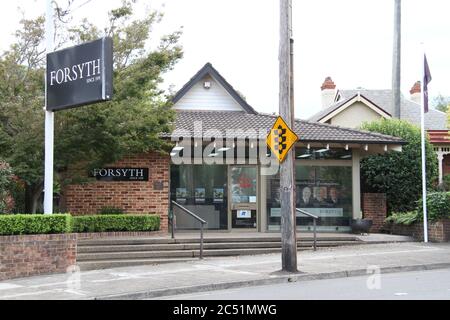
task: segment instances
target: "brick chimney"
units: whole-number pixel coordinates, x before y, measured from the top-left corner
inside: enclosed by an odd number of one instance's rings
[[[421,82],[419,81],[417,81],[414,85],[410,91],[411,97],[410,95],[410,100],[418,104],[421,104],[422,97],[421,96],[421,90],[422,92],[421,86]]]
[[[336,86],[331,77],[327,77],[321,87],[322,93],[322,108],[324,109],[332,105],[334,102],[336,94]]]

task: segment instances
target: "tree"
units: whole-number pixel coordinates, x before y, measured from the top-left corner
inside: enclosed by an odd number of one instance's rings
[[[448,126],[450,129],[450,107],[449,110],[447,112]]]
[[[34,213],[37,209],[30,204],[36,204],[42,190],[43,160],[43,142],[44,132],[42,108],[44,104],[44,87],[43,74],[44,52],[41,47],[44,39],[43,25],[44,19],[40,17],[34,20],[21,20],[22,28],[16,32],[17,42],[12,45],[9,51],[5,52],[0,60],[0,156],[15,168],[15,174],[26,182],[26,194],[30,205],[27,210]]]
[[[5,213],[8,211],[8,206],[9,202],[10,194],[9,190],[12,183],[13,174],[11,169],[9,165],[5,162],[0,159],[0,214]]]
[[[56,175],[62,185],[72,181],[64,174],[69,167],[81,163],[88,169],[116,161],[125,155],[154,151],[168,151],[169,145],[159,137],[159,133],[170,131],[170,124],[173,118],[169,96],[158,88],[162,81],[162,75],[173,68],[182,57],[182,49],[178,44],[181,34],[180,30],[163,37],[155,49],[147,49],[152,27],[161,20],[162,16],[159,12],[149,12],[143,19],[133,19],[137,1],[124,1],[120,7],[111,11],[108,26],[102,30],[85,20],[80,24],[72,23],[70,8],[75,1],[70,0],[68,8],[64,9],[57,7],[56,32],[56,44],[78,44],[104,36],[112,36],[114,44],[114,97],[111,102],[55,113],[55,161]],[[23,20],[21,30],[16,33],[17,42],[0,59],[0,153],[15,169],[16,174],[26,183],[27,205],[26,212],[36,212],[39,198],[43,190],[44,116],[42,109],[44,102],[44,67],[45,57],[43,48],[44,34],[44,17],[33,20]]]
[[[387,197],[388,207],[391,212],[405,212],[414,210],[417,206],[417,202],[420,198],[422,193],[422,183],[421,142],[421,129],[407,122],[396,119],[389,120],[383,118],[382,120],[363,124],[362,128],[366,130],[403,138],[408,144],[403,147],[403,152],[396,152],[392,151],[382,155],[371,156],[362,160],[361,165],[361,174],[363,189],[369,192],[375,192],[386,193]],[[427,185],[430,189],[437,176],[438,169],[437,157],[430,142],[426,141],[426,148],[427,174]]]
[[[439,95],[433,99],[433,104],[436,110],[446,113],[449,109],[450,103],[450,97],[446,97],[442,95]]]

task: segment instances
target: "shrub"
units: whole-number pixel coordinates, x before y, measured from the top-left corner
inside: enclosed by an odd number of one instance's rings
[[[123,214],[125,213],[123,209],[115,207],[103,207],[99,212],[100,215],[114,215]]]
[[[80,216],[72,217],[72,228],[73,232],[78,233],[112,232],[133,232],[154,231],[158,231],[160,228],[160,217],[155,215],[97,215],[95,216]]]
[[[405,121],[395,119],[391,120],[382,120],[364,124],[362,128],[370,131],[399,137],[409,143],[403,147],[403,152],[389,152],[385,154],[367,157],[361,163],[361,175],[363,183],[363,189],[370,192],[386,193],[389,211],[398,212],[409,212],[417,208],[417,201],[420,197],[422,192],[422,178],[420,173],[422,169],[421,158],[421,132],[419,128]],[[432,145],[427,140],[426,144],[427,176],[429,180],[428,188],[431,189],[433,180],[437,177],[437,156],[433,149]]]
[[[436,192],[427,194],[427,208],[428,216],[429,220],[438,220],[442,218],[450,218],[450,192]],[[423,198],[419,202],[419,213],[423,216]]]
[[[418,221],[421,217],[421,215],[416,211],[411,211],[413,212],[399,213],[394,213],[389,217],[386,220],[387,223],[401,224],[404,225],[410,225]]]
[[[437,191],[450,192],[450,175],[445,175],[447,176],[444,176],[442,184],[438,185],[437,187]]]
[[[6,215],[0,216],[0,235],[26,235],[49,234],[58,234],[71,232],[71,216],[66,214],[57,214],[53,215]]]
[[[450,192],[436,192],[427,194],[427,203],[428,221],[435,221],[444,218],[450,218]],[[403,213],[393,213],[390,217],[386,219],[386,222],[398,224],[409,225],[419,221],[423,221],[423,198],[418,203],[418,209],[415,211]]]

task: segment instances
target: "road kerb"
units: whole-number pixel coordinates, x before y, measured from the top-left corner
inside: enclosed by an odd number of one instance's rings
[[[157,298],[203,292],[214,291],[260,286],[306,281],[334,279],[364,276],[369,275],[367,269],[356,269],[354,270],[330,272],[313,274],[309,273],[302,273],[290,275],[276,276],[260,279],[245,281],[229,282],[192,286],[153,290],[135,292],[94,297],[95,300],[137,300]],[[440,263],[436,264],[416,265],[385,267],[380,269],[382,274],[386,274],[404,272],[425,271],[450,268],[450,263]]]

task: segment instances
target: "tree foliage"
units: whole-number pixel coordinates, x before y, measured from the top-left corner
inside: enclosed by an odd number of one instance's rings
[[[163,37],[155,43],[151,36],[151,30],[161,19],[161,13],[150,11],[141,19],[135,18],[136,0],[123,1],[121,6],[109,12],[109,24],[103,29],[85,20],[80,23],[73,22],[71,9],[78,0],[69,0],[66,8],[56,7],[56,29],[55,42],[59,48],[78,44],[105,36],[112,36],[114,45],[114,96],[111,102],[59,112],[55,114],[55,168],[62,183],[69,181],[63,173],[74,164],[82,163],[88,168],[112,163],[125,155],[154,151],[166,151],[169,146],[165,141],[159,138],[159,133],[170,131],[173,114],[168,94],[159,89],[163,74],[171,70],[182,57],[182,49],[178,43],[182,32],[177,31]],[[45,59],[44,40],[44,18],[40,17],[34,20],[22,20],[20,30],[16,34],[16,42],[0,58],[0,156],[4,157],[13,167],[17,175],[27,183],[27,212],[35,212],[38,199],[43,190],[44,152],[44,67]],[[149,49],[149,41],[152,41],[154,49]]]
[[[447,124],[450,129],[450,107],[449,110],[447,112],[447,120],[448,118]]]
[[[5,162],[1,161],[1,158],[0,160],[0,214],[5,213],[6,213],[8,208],[8,204],[9,190],[12,183],[13,174],[11,169],[9,165]]]
[[[448,110],[449,112],[450,101],[450,97],[448,97],[441,95],[439,95],[433,99],[433,104],[436,109],[437,110],[446,113]]]
[[[422,193],[422,173],[421,150],[421,132],[419,128],[407,122],[395,119],[393,120],[382,119],[382,120],[364,124],[362,129],[403,138],[408,144],[404,146],[402,152],[391,152],[381,155],[371,156],[362,160],[361,165],[361,174],[364,191],[386,193],[389,210],[392,212],[404,212],[411,211],[417,208],[417,202],[420,198]],[[426,144],[427,178],[427,185],[430,189],[437,177],[438,168],[437,157],[430,142],[427,139]]]

